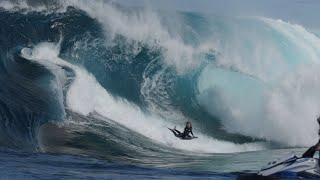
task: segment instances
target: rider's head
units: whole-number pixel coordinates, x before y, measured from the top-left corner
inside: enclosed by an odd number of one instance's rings
[[[188,128],[192,128],[192,125],[190,121],[189,121],[187,122],[186,123],[186,127]]]

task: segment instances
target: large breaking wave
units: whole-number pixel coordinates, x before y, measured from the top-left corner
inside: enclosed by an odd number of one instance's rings
[[[128,8],[111,3],[98,1],[71,0],[54,3],[49,6],[33,5],[23,1],[17,3],[1,2],[0,53],[0,81],[1,145],[36,150],[75,153],[92,154],[113,160],[119,158],[146,163],[154,162],[152,158],[159,154],[169,156],[183,155],[182,151],[208,153],[231,153],[291,146],[303,146],[312,144],[317,135],[314,119],[319,114],[320,104],[317,100],[320,87],[319,67],[320,39],[304,27],[279,20],[258,17],[234,18],[192,13],[163,12],[150,9]],[[181,129],[186,120],[192,121],[199,139],[187,142],[177,140],[166,128],[176,126]],[[150,157],[146,160],[139,160],[139,156]]]

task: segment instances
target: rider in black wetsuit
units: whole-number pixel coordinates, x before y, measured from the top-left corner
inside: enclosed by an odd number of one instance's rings
[[[192,137],[195,138],[195,137],[192,131],[192,126],[191,122],[188,121],[186,124],[186,127],[184,128],[184,132],[182,133],[178,130],[176,128],[172,129],[170,129],[174,134],[174,135],[183,139],[191,139]]]
[[[309,148],[302,156],[304,158],[312,158],[317,151],[320,152],[320,140],[319,140],[317,144]],[[320,127],[320,115],[317,120]],[[320,129],[319,127],[318,135],[320,136]],[[320,157],[320,153],[319,154],[319,159]]]

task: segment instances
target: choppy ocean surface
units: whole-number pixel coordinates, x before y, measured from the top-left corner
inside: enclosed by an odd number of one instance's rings
[[[0,152],[1,158],[1,179],[232,179],[236,177],[235,175],[227,174],[221,174],[209,172],[202,172],[181,170],[177,170],[162,168],[149,168],[130,165],[111,163],[107,163],[106,161],[94,159],[89,157],[84,157],[56,154],[40,154],[24,153],[12,151],[3,151]]]

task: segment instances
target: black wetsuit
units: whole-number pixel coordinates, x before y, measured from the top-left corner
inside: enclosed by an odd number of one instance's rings
[[[183,138],[190,137],[188,138],[192,137],[190,135],[191,133],[193,137],[194,136],[192,130],[192,126],[191,128],[185,127],[184,131],[182,135]]]
[[[179,130],[173,129],[172,128],[172,132],[176,135],[175,136],[179,137],[183,139],[189,139],[191,138],[190,133],[191,133],[193,137],[194,135],[192,131],[192,126],[191,128],[185,127],[184,131],[182,134]]]
[[[313,146],[309,148],[302,156],[304,158],[313,158],[313,157],[316,152],[316,146]]]

